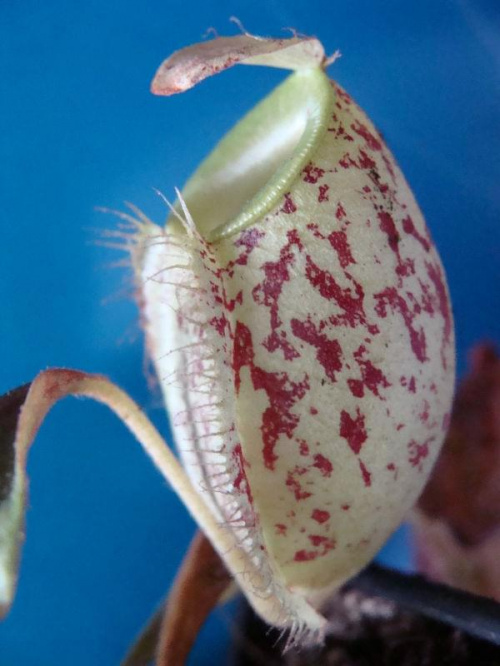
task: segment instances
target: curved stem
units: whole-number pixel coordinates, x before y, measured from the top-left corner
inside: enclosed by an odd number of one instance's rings
[[[14,442],[15,462],[14,469],[8,473],[12,478],[8,495],[0,504],[0,605],[7,609],[11,602],[15,585],[20,548],[23,538],[24,506],[27,483],[25,471],[27,454],[31,444],[46,414],[57,401],[68,395],[89,397],[108,406],[136,437],[150,458],[180,498],[213,545],[257,612],[271,624],[285,626],[289,618],[283,616],[283,601],[268,593],[268,583],[243,549],[239,547],[229,527],[219,524],[192,485],[182,467],[157,430],[140,408],[127,394],[105,377],[66,369],[51,369],[39,374],[32,383],[27,394],[23,390],[18,404],[22,405],[17,423]],[[324,624],[324,620],[301,598],[289,593],[296,610],[306,625],[317,632]]]

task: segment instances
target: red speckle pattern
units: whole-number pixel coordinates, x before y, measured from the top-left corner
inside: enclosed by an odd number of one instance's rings
[[[333,231],[328,237],[329,242],[336,252],[338,257],[341,268],[344,269],[351,264],[356,263],[353,257],[348,241],[347,235],[345,231]]]
[[[293,412],[292,408],[297,401],[303,398],[309,388],[309,382],[306,372],[300,382],[291,382],[285,372],[268,372],[255,364],[252,336],[249,328],[240,322],[237,322],[234,339],[233,365],[236,390],[240,390],[240,370],[245,366],[249,366],[252,383],[255,390],[264,390],[268,397],[269,403],[262,416],[261,431],[263,446],[262,453],[265,466],[272,470],[277,459],[274,449],[279,437],[285,435],[290,438],[293,434],[299,420],[298,415]]]
[[[321,454],[315,454],[314,458],[313,467],[317,468],[321,473],[321,475],[327,478],[331,477],[333,470],[333,466],[330,460]]]
[[[344,289],[330,271],[320,268],[309,254],[307,254],[305,272],[307,280],[326,301],[332,301],[337,307],[340,313],[329,318],[333,325],[347,325],[354,328],[360,325],[366,326],[368,331],[373,334],[377,332],[378,327],[367,322],[366,314],[364,308],[364,290],[360,283],[355,281],[348,273],[346,276],[352,284]]]
[[[367,358],[367,347],[363,344],[354,352],[353,356],[358,366],[361,373],[361,379],[348,378],[347,382],[352,394],[356,397],[363,397],[366,389],[379,398],[384,399],[380,392],[381,389],[388,388],[390,384],[383,372],[378,368]]]
[[[284,195],[284,202],[280,210],[284,213],[287,214],[291,214],[297,211],[297,207],[294,202],[290,194],[291,193],[288,193]]]
[[[307,473],[307,468],[296,466],[293,470],[288,472],[286,481],[286,485],[294,495],[296,501],[300,501],[311,497],[311,493],[303,489],[300,482],[300,477]]]
[[[330,513],[327,511],[322,510],[318,509],[314,509],[311,515],[311,518],[315,521],[321,524],[322,524],[326,522],[330,519]]]
[[[354,419],[350,414],[344,410],[341,411],[340,418],[340,428],[339,435],[347,441],[352,451],[357,455],[359,454],[364,443],[367,439],[367,435],[365,427],[365,417],[360,411],[358,406]]]
[[[282,322],[279,316],[278,300],[283,288],[283,284],[290,281],[290,272],[295,262],[295,249],[301,250],[302,246],[297,232],[293,230],[288,233],[288,243],[281,249],[279,259],[274,262],[268,261],[262,267],[266,278],[254,288],[252,294],[256,303],[269,308],[271,333],[262,344],[271,352],[281,349],[286,360],[290,360],[300,355],[287,338],[286,334],[282,327]]]
[[[289,584],[307,588],[312,574],[316,585],[331,584],[333,577],[351,573],[351,548],[358,548],[370,558],[414,501],[438,452],[450,409],[453,380],[453,322],[443,270],[418,208],[381,136],[344,91],[335,85],[334,111],[320,151],[307,165],[274,210],[252,226],[211,246],[198,238],[181,279],[191,271],[190,288],[183,290],[170,272],[159,286],[149,281],[145,290],[157,290],[163,313],[160,326],[152,306],[143,313],[150,326],[149,341],[166,391],[177,411],[176,441],[193,480],[227,522],[234,525],[241,542],[252,534],[253,551],[269,551]],[[150,268],[150,276],[166,266],[159,243],[154,244],[159,257]],[[179,264],[179,243],[172,243],[172,264]],[[189,351],[172,354],[172,348],[190,345]],[[216,445],[225,467],[209,449]]]
[[[315,548],[314,550],[307,550],[303,549],[296,552],[294,558],[295,562],[304,562],[313,560],[325,556],[330,551],[334,549],[336,545],[335,540],[329,538],[321,535],[309,535],[309,540]]]
[[[374,136],[374,134],[361,122],[357,121],[351,124],[351,129],[364,139],[369,150],[380,151],[382,147],[380,140]]]
[[[452,333],[452,316],[443,274],[438,262],[434,263],[426,263],[427,271],[429,277],[434,286],[437,297],[437,302],[436,309],[441,316],[443,321],[443,325],[441,351],[441,357],[443,368],[446,369],[447,363],[446,352],[450,344]]]
[[[316,184],[321,177],[325,175],[325,170],[317,166],[310,162],[303,170],[303,178],[304,182],[312,184]]]
[[[237,444],[232,453],[235,460],[236,468],[237,472],[233,482],[236,489],[240,492],[244,492],[246,495],[250,504],[253,505],[253,498],[250,485],[245,470],[249,465],[244,456],[242,451],[241,444]]]
[[[412,219],[409,215],[402,220],[402,227],[405,232],[410,235],[414,237],[421,245],[425,252],[429,252],[432,245],[427,233],[425,231],[425,235],[418,232]]]
[[[371,482],[372,475],[369,471],[366,466],[360,458],[358,461],[361,473],[363,480],[363,482],[366,487],[370,487],[372,484],[372,480]]]
[[[407,330],[412,350],[415,356],[421,364],[428,361],[427,350],[427,339],[424,331],[424,327],[416,325],[415,322],[417,312],[413,309],[403,295],[395,287],[388,287],[375,296],[378,301],[376,308],[377,314],[382,318],[386,318],[390,310],[393,313],[398,313],[401,317]]]
[[[299,440],[298,439],[300,455],[303,456],[308,456],[310,452],[309,444],[305,441],[307,440],[299,439]]]
[[[342,354],[339,342],[335,339],[331,340],[319,330],[311,320],[301,321],[297,319],[291,319],[291,330],[296,337],[306,342],[316,349],[316,358],[323,368],[327,377],[332,381],[335,381],[335,373],[341,370],[342,366],[341,355]]]
[[[423,470],[423,464],[425,460],[429,454],[429,444],[434,440],[433,436],[422,443],[418,443],[418,442],[412,439],[408,445],[409,456],[408,460],[411,465],[421,471]]]
[[[328,193],[329,189],[329,185],[327,184],[323,184],[318,187],[318,203],[322,203],[328,201],[329,201],[329,197]]]

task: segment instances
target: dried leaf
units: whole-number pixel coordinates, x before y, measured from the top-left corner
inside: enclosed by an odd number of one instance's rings
[[[325,61],[325,53],[322,45],[316,38],[295,36],[287,39],[266,39],[246,34],[233,37],[216,38],[210,41],[199,43],[182,49],[176,52],[163,62],[156,73],[150,89],[154,94],[166,96],[182,92],[194,86],[202,80],[237,64],[262,65],[293,70],[319,66]]]
[[[476,546],[466,546],[455,536],[448,523],[440,519],[430,519],[420,510],[413,518],[413,524],[415,539],[416,563],[418,568],[429,578],[472,593],[493,598],[500,601],[500,534],[496,534]]]
[[[183,666],[203,623],[231,582],[231,577],[220,558],[204,534],[199,531],[194,538],[168,597],[165,613],[161,628],[157,656],[157,666]]]
[[[448,436],[431,478],[419,502],[415,522],[419,567],[431,577],[467,590],[500,599],[500,359],[494,348],[488,345],[481,345],[472,350],[469,375],[463,380],[456,396]]]
[[[468,545],[477,545],[500,527],[500,359],[493,348],[486,344],[474,349],[471,355],[471,370],[460,386],[455,401],[448,436],[431,478],[419,502],[420,509],[428,516],[446,521],[459,540]]]

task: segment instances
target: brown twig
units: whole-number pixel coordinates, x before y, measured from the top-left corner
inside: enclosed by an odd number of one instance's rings
[[[161,626],[156,656],[156,666],[183,666],[202,625],[232,580],[221,560],[209,541],[202,532],[198,531],[195,535],[169,594]]]

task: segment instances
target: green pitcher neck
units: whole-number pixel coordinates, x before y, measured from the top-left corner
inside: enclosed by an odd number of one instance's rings
[[[212,152],[201,164],[185,185],[182,196],[200,234],[207,240],[213,242],[226,238],[259,220],[275,206],[314,155],[327,127],[333,107],[334,91],[328,78],[320,67],[296,71],[247,114],[218,144]],[[167,222],[174,232],[180,228],[173,215]]]

